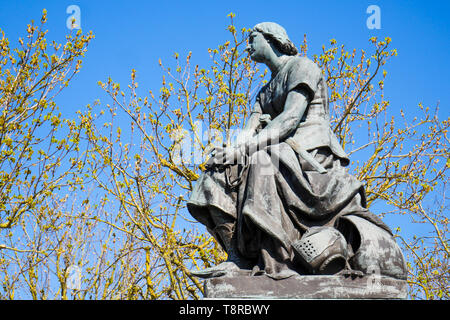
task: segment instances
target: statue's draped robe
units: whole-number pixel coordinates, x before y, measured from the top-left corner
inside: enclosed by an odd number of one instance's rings
[[[317,172],[310,163],[300,156],[284,141],[269,145],[250,155],[246,160],[246,165],[235,165],[228,169],[209,169],[202,174],[195,185],[188,203],[188,208],[192,216],[205,225],[211,232],[216,226],[210,214],[210,208],[215,207],[234,222],[234,230],[238,248],[241,255],[250,260],[267,274],[276,277],[291,269],[301,272],[293,263],[292,242],[299,239],[310,226],[335,226],[339,217],[350,214],[362,217],[379,227],[390,232],[389,228],[376,216],[367,210],[363,185],[344,168],[349,162],[348,158],[330,127],[327,86],[320,70],[311,60],[303,57],[290,57],[288,61],[282,68],[258,94],[255,111],[269,116],[273,119],[283,112],[287,95],[292,90],[300,88],[309,93],[311,99],[299,125],[292,129],[290,136],[316,159],[327,170],[326,174]],[[240,177],[241,183],[235,187],[230,186],[230,182]]]

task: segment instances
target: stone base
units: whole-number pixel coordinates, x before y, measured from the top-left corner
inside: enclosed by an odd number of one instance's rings
[[[289,278],[280,280],[275,280],[266,276],[249,276],[219,277],[206,280],[204,284],[205,292],[204,298],[207,299],[406,299],[407,295],[407,281],[376,275],[371,275],[362,277],[328,276],[293,276]]]

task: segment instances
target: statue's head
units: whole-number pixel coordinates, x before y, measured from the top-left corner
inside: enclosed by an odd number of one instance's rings
[[[251,59],[257,62],[263,62],[268,50],[273,50],[274,48],[282,54],[289,55],[296,55],[298,52],[294,45],[290,40],[284,28],[277,24],[272,22],[263,22],[255,25],[250,34],[249,41],[249,45],[247,49],[250,55]]]

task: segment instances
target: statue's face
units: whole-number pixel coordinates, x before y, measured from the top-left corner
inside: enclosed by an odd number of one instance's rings
[[[271,46],[265,38],[262,33],[256,31],[252,31],[250,34],[247,48],[245,49],[247,50],[249,54],[251,59],[256,62],[264,62],[267,58],[269,55],[269,50],[272,50]]]

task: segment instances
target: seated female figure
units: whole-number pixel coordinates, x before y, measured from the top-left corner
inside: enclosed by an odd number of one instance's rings
[[[191,215],[206,226],[228,254],[228,260],[217,266],[198,271],[191,271],[195,275],[206,278],[241,272],[246,272],[254,275],[265,274],[274,278],[283,278],[296,274],[335,274],[341,272],[376,273],[402,279],[406,278],[406,270],[403,256],[388,227],[366,208],[365,192],[362,183],[348,173],[344,167],[349,164],[349,159],[330,127],[327,85],[319,67],[308,58],[298,56],[297,51],[282,27],[274,23],[260,23],[253,28],[249,38],[248,53],[254,61],[266,64],[271,72],[271,79],[258,93],[251,115],[235,146],[215,150],[208,163],[208,168],[201,176],[194,187],[188,205]]]

